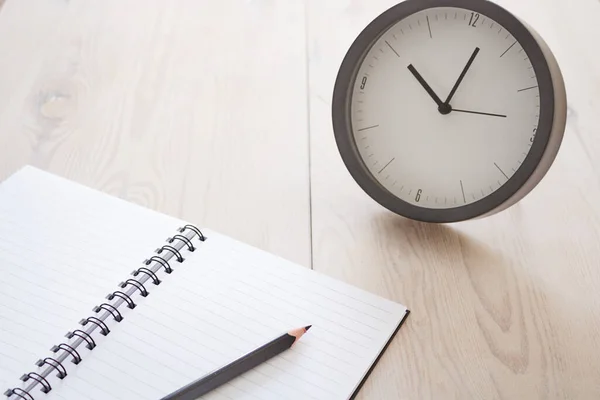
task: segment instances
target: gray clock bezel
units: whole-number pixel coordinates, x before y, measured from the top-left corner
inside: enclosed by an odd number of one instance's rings
[[[555,126],[555,90],[548,61],[540,45],[528,28],[514,15],[502,7],[487,0],[406,0],[383,12],[362,30],[348,50],[340,66],[334,87],[331,112],[335,139],[338,150],[346,167],[357,184],[374,200],[387,209],[402,216],[419,221],[437,223],[450,223],[473,219],[489,215],[495,210],[505,209],[527,194],[543,177],[555,158],[544,157]],[[456,7],[472,11],[493,19],[511,33],[522,47],[532,63],[538,82],[540,97],[540,114],[536,134],[530,152],[514,175],[498,190],[478,201],[459,207],[440,209],[417,206],[398,198],[381,185],[369,171],[359,154],[354,138],[350,113],[352,94],[358,71],[366,55],[376,41],[390,28],[399,21],[417,12],[438,7]],[[529,181],[535,173],[536,182]],[[522,189],[526,185],[528,189],[524,194]],[[551,149],[554,156],[557,149]]]

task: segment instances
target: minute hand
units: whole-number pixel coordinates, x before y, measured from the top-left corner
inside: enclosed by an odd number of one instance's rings
[[[457,90],[474,60],[480,50],[477,46],[475,49],[458,79],[451,91],[448,97],[444,103],[447,107]]]

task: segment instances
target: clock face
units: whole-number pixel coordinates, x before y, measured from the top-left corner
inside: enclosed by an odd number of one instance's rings
[[[557,152],[562,133],[553,118],[561,119],[567,106],[562,100],[556,116],[554,77],[562,85],[558,67],[548,48],[521,21],[493,2],[477,0],[405,0],[382,14],[364,29],[347,52],[337,76],[332,105],[333,126],[337,144],[345,164],[358,184],[376,201],[399,214],[415,219],[434,222],[451,222],[478,217],[514,203],[541,180]]]
[[[390,192],[406,202],[428,208],[451,208],[476,202],[498,190],[517,172],[530,151],[540,116],[540,96],[537,78],[530,59],[517,39],[498,22],[488,16],[464,8],[444,7],[419,11],[397,22],[378,39],[367,53],[358,71],[350,106],[352,131],[360,156],[373,177]]]

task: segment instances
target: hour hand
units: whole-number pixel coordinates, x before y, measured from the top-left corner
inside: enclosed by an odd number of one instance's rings
[[[443,103],[441,100],[433,90],[414,67],[411,63],[408,67],[410,71],[423,87],[431,97],[439,108],[443,107]]]

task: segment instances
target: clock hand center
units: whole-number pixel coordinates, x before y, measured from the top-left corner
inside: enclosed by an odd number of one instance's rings
[[[438,106],[438,110],[442,115],[446,115],[453,111],[453,109],[450,104],[443,103]]]
[[[462,71],[458,79],[451,90],[445,102],[443,102],[412,64],[408,65],[408,69],[434,101],[438,107],[438,112],[443,115],[450,114],[453,110],[450,102],[452,99],[480,50],[477,46]]]

